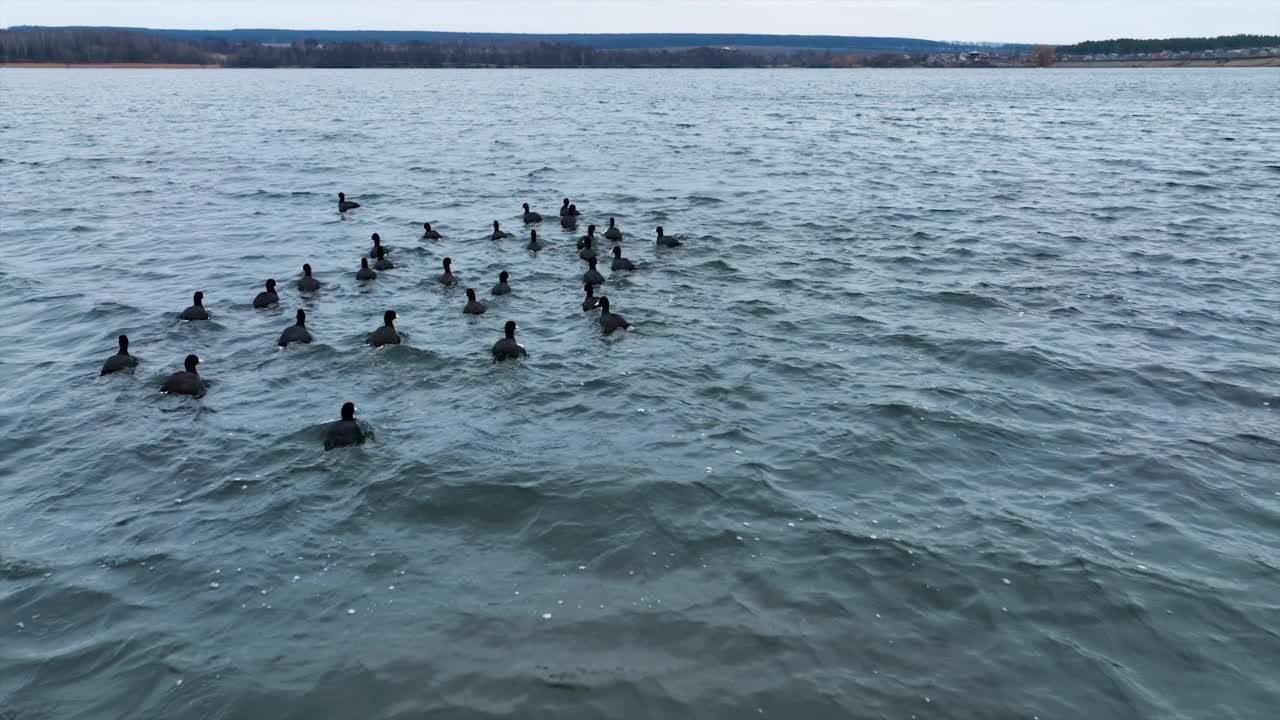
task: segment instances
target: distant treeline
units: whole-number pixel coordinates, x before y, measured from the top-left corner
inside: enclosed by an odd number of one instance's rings
[[[881,68],[903,68],[920,66],[926,63],[928,58],[926,54],[915,55],[900,53],[883,53],[869,56],[858,57],[858,64],[864,67]]]
[[[841,53],[873,54],[890,52],[933,53],[1020,47],[985,43],[954,43],[911,38],[841,36],[670,33],[562,34],[478,33],[428,31],[238,29],[226,30],[202,30],[72,26],[59,28],[17,25],[9,30],[115,30],[146,33],[197,44],[213,39],[230,43],[285,44],[313,40],[326,44],[379,42],[391,45],[411,43],[487,45],[540,44],[583,46],[600,50],[684,49],[702,47],[764,48],[790,50],[822,50]]]
[[[535,43],[477,44],[462,42],[434,43],[411,42],[393,45],[376,42],[345,42],[330,44],[305,41],[284,47],[256,44],[221,47],[221,42],[211,42],[217,52],[226,54],[225,65],[229,67],[410,68],[485,67],[576,68],[735,68],[776,66],[831,67],[837,59],[831,52],[804,50],[789,52],[745,52],[716,48],[691,48],[676,50],[603,50],[578,45],[544,42]]]
[[[1098,41],[1089,41],[1067,46],[1059,46],[1055,49],[1059,55],[1088,55],[1109,54],[1130,55],[1161,52],[1196,52],[1253,48],[1280,47],[1280,36],[1248,35],[1234,35],[1209,38],[1177,38],[1144,40],[1136,39],[1118,39]]]
[[[149,34],[111,30],[34,30],[14,31],[0,31],[0,62],[13,63],[55,63],[78,64],[128,63],[177,64],[217,64],[210,53],[191,44]]]
[[[291,67],[356,68],[530,67],[539,68],[583,67],[592,68],[660,67],[665,68],[728,68],[782,66],[807,67],[843,67],[858,64],[857,58],[851,54],[817,50],[753,48],[750,52],[724,48],[701,47],[678,49],[601,49],[564,43],[513,41],[500,44],[457,41],[425,43],[416,41],[394,44],[373,40],[356,42],[325,42],[315,39],[270,44],[213,37],[192,41],[175,40],[154,33],[108,29],[28,29],[0,31],[0,62],[15,63],[95,64],[118,63],[195,64],[261,68]]]

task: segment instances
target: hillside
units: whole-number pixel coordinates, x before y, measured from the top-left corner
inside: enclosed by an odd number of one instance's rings
[[[1224,51],[1263,48],[1280,47],[1280,36],[1248,35],[1233,35],[1229,36],[1190,38],[1142,39],[1126,38],[1084,42],[1072,45],[1060,46],[1056,48],[1058,55],[1103,55],[1114,54],[1128,56],[1151,53]]]
[[[601,50],[651,50],[708,47],[759,48],[779,50],[817,50],[850,53],[904,52],[909,53],[953,52],[972,49],[1018,48],[1027,46],[978,43],[956,43],[910,38],[876,37],[739,34],[534,34],[419,31],[252,29],[204,30],[74,26],[57,28],[30,26],[14,26],[11,31],[52,30],[98,31],[123,31],[149,34],[194,43],[217,40],[233,43],[259,43],[284,44],[312,40],[323,43],[379,42],[388,44],[429,43],[490,45],[544,43],[585,47]]]
[[[945,55],[957,60],[962,52],[945,43],[899,38],[851,38],[804,36],[720,35],[522,35],[441,33],[247,30],[213,32],[106,28],[53,28],[27,27],[0,31],[0,64],[180,64],[259,68],[298,67],[335,68],[458,68],[481,67],[575,68],[700,68],[914,66]],[[940,53],[920,48],[941,48]]]

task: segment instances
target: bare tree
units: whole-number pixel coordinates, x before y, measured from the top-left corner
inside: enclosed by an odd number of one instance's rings
[[[1032,48],[1032,57],[1036,66],[1041,67],[1049,67],[1055,63],[1055,47],[1046,45],[1039,45]]]

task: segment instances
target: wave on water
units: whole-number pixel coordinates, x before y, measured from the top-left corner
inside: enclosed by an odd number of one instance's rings
[[[137,75],[6,69],[0,127],[25,129],[0,164],[11,188],[0,257],[0,529],[0,717],[29,718],[597,717],[1088,717],[1093,719],[1271,717],[1277,695],[1275,518],[1280,384],[1274,157],[1219,170],[1204,158],[1234,157],[1277,140],[1267,73],[1165,70],[1116,73],[707,71],[299,71]],[[575,238],[615,216],[638,272],[611,274],[601,289],[635,330],[603,334],[597,310],[585,311]],[[323,451],[323,437],[347,400],[376,438],[362,447]],[[188,353],[198,355],[209,392],[200,400],[158,393]],[[353,277],[375,231],[387,239],[398,267],[365,284]],[[98,376],[122,332],[142,364],[132,372]],[[510,319],[529,357],[497,364],[489,351]],[[543,252],[527,253],[519,204],[545,212]],[[405,343],[374,350],[364,340],[392,307]],[[315,342],[279,349],[277,339],[302,307]],[[280,281],[278,308],[255,312],[250,301],[270,276]],[[204,291],[213,321],[178,321],[194,290]],[[568,195],[583,214],[576,229],[561,229],[554,213]],[[493,300],[486,293],[499,270],[511,271],[514,294]],[[304,295],[294,283],[304,261],[325,285]],[[483,294],[488,313],[462,315],[466,286]],[[445,289],[435,279],[447,254],[464,284]],[[524,111],[515,86],[528,97],[577,98]],[[654,244],[659,224],[684,242],[672,251]],[[490,241],[495,216],[520,239]],[[137,108],[166,121],[137,133]],[[363,207],[337,214],[339,190]],[[428,220],[445,239],[420,241]],[[1119,95],[1145,117],[1118,111]]]
[[[924,296],[930,301],[943,304],[974,309],[1002,309],[1008,306],[995,299],[981,294],[965,291],[941,291]]]

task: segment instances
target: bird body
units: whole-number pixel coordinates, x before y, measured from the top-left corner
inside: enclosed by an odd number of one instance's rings
[[[515,331],[517,326],[515,321],[507,321],[504,326],[504,338],[495,343],[491,351],[495,361],[500,361],[512,359],[519,359],[527,356],[527,351],[515,339]]]
[[[205,394],[207,387],[205,382],[197,372],[196,367],[200,360],[196,355],[188,355],[184,362],[184,370],[173,373],[167,377],[160,388],[161,392],[169,394],[180,394],[200,397]]]
[[[303,326],[299,325],[295,325],[287,328],[283,331],[278,342],[279,347],[286,347],[292,343],[297,343],[308,344],[312,342],[312,337],[308,330]]]
[[[278,304],[279,298],[275,290],[276,284],[275,279],[268,279],[265,284],[265,290],[257,295],[252,302],[255,309],[264,309]]]
[[[209,313],[203,306],[202,302],[204,297],[202,292],[195,292],[193,298],[193,304],[187,308],[179,315],[179,319],[189,321],[209,320]]]
[[[388,259],[387,259],[384,252],[382,252],[382,248],[379,248],[379,254],[373,266],[375,270],[380,271],[393,269],[397,266]]]
[[[613,258],[611,266],[612,271],[628,270],[627,271],[636,269],[635,265],[628,259],[622,256],[621,247],[615,246],[613,249]]]
[[[129,340],[127,336],[121,334],[118,338],[118,352],[110,357],[105,361],[101,370],[100,375],[105,375],[136,367],[138,363],[138,359],[128,353]]]
[[[401,343],[401,337],[393,327],[387,326],[382,326],[369,334],[367,338],[367,344],[375,348],[387,345],[397,345]]]
[[[527,356],[527,352],[525,348],[517,343],[513,338],[503,338],[495,343],[492,349],[492,354],[496,360],[518,359]]]
[[[464,314],[478,315],[484,313],[487,309],[485,305],[476,299],[475,289],[467,288],[466,293],[468,300],[463,309]]]
[[[341,419],[330,424],[326,430],[324,445],[325,452],[337,448],[364,444],[366,440],[366,433],[360,423],[354,419],[355,407],[353,403],[347,402],[341,408]]]
[[[630,324],[619,314],[611,312],[609,300],[607,297],[601,297],[600,302],[601,314],[599,320],[601,326],[604,333],[608,334],[620,329],[630,329]]]
[[[298,310],[296,314],[296,323],[283,331],[278,341],[279,347],[286,347],[291,343],[299,343],[308,344],[312,342],[312,337],[305,325],[306,319],[306,314],[304,310]]]
[[[671,236],[665,235],[662,227],[658,227],[656,230],[657,234],[656,244],[660,247],[676,247],[682,244],[679,240]]]
[[[303,268],[304,276],[298,280],[298,290],[305,292],[312,292],[318,290],[321,284],[317,279],[312,276],[312,270],[310,264],[304,264]]]
[[[510,294],[512,290],[508,282],[509,275],[506,271],[502,271],[499,276],[499,281],[491,290],[491,294],[495,296]]]

